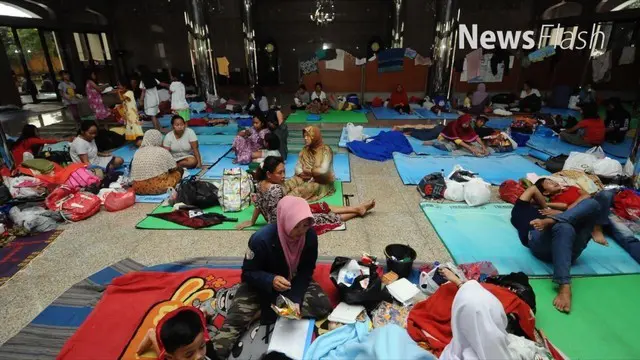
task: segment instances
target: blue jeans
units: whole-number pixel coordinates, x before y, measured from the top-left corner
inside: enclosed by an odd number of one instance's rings
[[[610,220],[609,226],[606,229],[608,233],[610,233],[613,238],[623,249],[629,253],[634,260],[640,263],[640,242],[635,236],[634,232],[630,230],[627,226],[622,223],[614,219]]]
[[[613,198],[617,193],[617,189],[612,189],[608,190],[603,190],[594,195],[593,199],[598,202],[602,211],[600,212],[596,221],[596,224],[604,226],[610,224],[609,217],[610,213],[610,209],[613,203]]]
[[[572,208],[558,215],[550,216],[557,221],[553,226],[542,231],[533,230],[529,232],[529,240],[528,245],[533,255],[543,261],[553,263],[553,281],[559,284],[567,284],[571,283],[570,271],[571,265],[580,255],[586,247],[591,238],[593,226],[599,218],[600,204],[595,199],[585,199]]]

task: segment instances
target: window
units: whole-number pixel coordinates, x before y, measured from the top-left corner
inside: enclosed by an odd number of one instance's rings
[[[80,61],[89,61],[88,56],[87,58],[88,53],[84,39],[84,38],[85,37],[78,33],[74,33],[74,37],[77,50]]]
[[[101,33],[102,40],[104,45],[104,51],[106,55],[106,59],[109,60],[111,60],[110,50],[109,43],[107,37],[105,33]]]

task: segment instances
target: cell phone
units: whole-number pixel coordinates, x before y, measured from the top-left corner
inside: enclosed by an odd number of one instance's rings
[[[439,271],[440,267],[434,272],[434,274],[432,278],[434,282],[440,286],[441,285],[442,285],[448,281]]]

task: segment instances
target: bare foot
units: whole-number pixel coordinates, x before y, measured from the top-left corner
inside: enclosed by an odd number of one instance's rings
[[[357,207],[359,216],[365,216],[367,212],[368,212],[373,208],[375,207],[375,200],[370,200],[369,202],[365,203],[362,204]]]
[[[564,284],[559,286],[558,293],[556,297],[553,302],[554,307],[560,312],[569,313],[571,309],[571,284]]]
[[[543,231],[548,227],[554,225],[557,221],[551,218],[546,218],[544,219],[537,219],[530,222],[530,225],[534,227],[534,229],[539,231]]]
[[[600,225],[595,225],[592,234],[593,241],[601,245],[605,246],[609,246],[608,242],[605,237],[603,233],[602,226]]]

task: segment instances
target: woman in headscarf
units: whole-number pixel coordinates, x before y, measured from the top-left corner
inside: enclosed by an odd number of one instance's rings
[[[396,90],[390,95],[389,106],[394,109],[401,114],[411,114],[411,109],[410,109],[408,96],[402,85],[398,83]]]
[[[454,152],[454,151],[465,150],[477,156],[484,156],[491,153],[491,149],[486,147],[486,146],[475,132],[471,124],[473,119],[471,115],[466,114],[461,116],[456,120],[448,123],[438,137],[435,143],[425,142],[425,145],[432,145],[442,150]]]
[[[475,114],[480,114],[484,113],[485,107],[491,103],[491,99],[489,95],[486,91],[486,85],[483,83],[479,83],[476,90],[471,97],[471,106],[468,112]]]
[[[295,176],[285,182],[285,187],[287,194],[300,197],[309,201],[316,201],[334,193],[335,189],[334,183],[335,179],[333,168],[333,153],[330,147],[323,143],[321,132],[319,128],[315,126],[308,126],[303,131],[303,136],[305,141],[305,145],[299,155],[298,161],[295,167]]]
[[[156,195],[166,193],[168,189],[176,186],[182,178],[183,169],[177,165],[176,161],[170,152],[162,146],[163,135],[157,130],[153,129],[145,132],[140,149],[135,152],[131,165],[131,176],[135,193],[139,195]]]
[[[277,205],[277,223],[267,225],[250,237],[242,268],[241,283],[236,292],[235,297],[222,327],[212,340],[219,359],[227,359],[233,346],[260,311],[262,324],[270,324],[276,321],[276,313],[270,308],[278,296],[282,295],[298,305],[303,318],[323,319],[329,315],[332,309],[329,299],[317,283],[312,280],[318,254],[317,234],[313,228],[313,219],[308,203],[299,197],[285,196]]]

